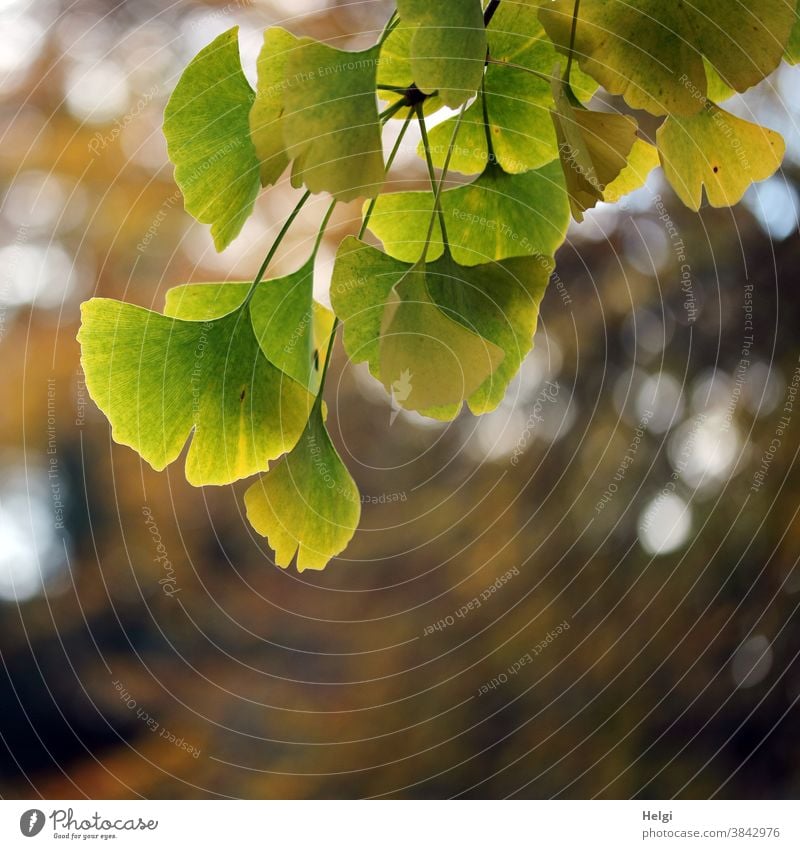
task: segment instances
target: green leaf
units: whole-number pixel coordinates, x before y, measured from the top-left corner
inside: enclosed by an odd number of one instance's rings
[[[320,364],[324,363],[335,317],[331,312],[313,299],[313,260],[286,277],[262,281],[256,288],[249,305],[249,312],[254,333],[263,354],[271,364],[316,395],[321,377]],[[252,285],[247,283],[189,284],[175,287],[167,293],[165,315],[190,320],[205,320],[231,312],[242,304]]]
[[[279,28],[267,30],[260,57],[257,92],[251,115],[251,125],[255,145],[266,162],[266,179],[273,182],[283,170],[283,157],[293,160],[292,183],[296,188],[304,183],[314,194],[325,191],[342,201],[375,196],[383,183],[384,171],[380,125],[375,91],[379,46],[358,52],[342,51],[306,37],[298,38]]]
[[[737,117],[709,102],[701,112],[689,117],[669,116],[657,131],[657,144],[665,174],[670,184],[687,207],[696,211],[700,209],[704,186],[708,202],[715,207],[732,206],[739,202],[751,183],[768,178],[779,168],[785,151],[785,143],[778,133]]]
[[[218,37],[200,52],[186,68],[169,100],[165,111],[164,128],[169,158],[175,166],[175,179],[183,194],[186,210],[202,223],[209,224],[216,248],[220,252],[236,237],[252,211],[259,188],[258,160],[251,140],[248,117],[254,95],[241,69],[237,36],[238,28],[234,27]]]
[[[542,257],[519,258],[468,268],[457,265],[448,254],[428,264],[405,264],[351,237],[340,245],[332,279],[331,296],[335,311],[344,323],[344,348],[353,362],[367,361],[371,372],[389,391],[399,383],[407,388],[403,397],[394,396],[402,406],[437,418],[453,419],[465,399],[474,412],[483,413],[497,407],[525,355],[529,352],[538,317],[538,308],[554,265],[552,260]]]
[[[498,165],[489,165],[481,176],[471,184],[444,191],[441,196],[447,234],[453,259],[461,265],[469,266],[516,256],[539,255],[552,256],[564,241],[570,218],[570,209],[560,165],[553,162],[541,169],[517,175],[506,174]],[[386,251],[393,257],[412,263],[421,259],[434,206],[433,192],[392,192],[378,197],[370,219],[369,228],[382,242]],[[437,259],[443,252],[440,224],[437,217],[427,255],[429,260]]]
[[[463,116],[451,162],[451,169],[468,174],[481,173],[490,157],[484,118],[488,119],[492,150],[496,160],[506,172],[517,174],[540,167],[558,158],[557,142],[550,116],[552,94],[549,80],[553,68],[560,58],[538,19],[539,0],[525,0],[525,2],[501,3],[487,31],[491,61],[486,70],[482,92]],[[442,168],[456,119],[449,119],[430,130],[433,163]],[[598,86],[574,66],[571,80],[579,99],[588,100]],[[495,61],[509,63],[499,66]]]
[[[725,83],[740,92],[758,83],[778,66],[795,20],[796,3],[785,0],[759,0],[755,2],[732,2],[728,0],[694,0],[690,2],[667,3],[662,0],[628,0],[624,3],[605,0],[582,0],[575,41],[575,53],[584,71],[594,77],[612,94],[622,95],[630,106],[646,110],[656,115],[673,114],[688,116],[700,110],[708,92],[703,57],[714,67]],[[564,53],[568,52],[575,0],[555,0],[542,6],[540,17],[549,35]]]
[[[637,125],[635,120],[627,116],[592,111],[582,108],[564,82],[553,81],[554,108],[552,118],[559,144],[560,157],[573,215],[577,221],[583,220],[583,212],[603,200],[606,188],[616,180],[624,169],[637,137]]]
[[[316,407],[312,412],[305,430],[294,448],[283,460],[256,481],[245,493],[245,503],[248,519],[257,532],[266,537],[275,552],[276,564],[287,568],[296,554],[298,572],[307,569],[323,569],[331,558],[342,552],[352,538],[360,518],[360,495],[357,487],[331,442],[323,421],[320,408]]]
[[[263,44],[257,60],[257,90],[249,115],[250,132],[260,164],[261,184],[267,186],[276,183],[289,164],[284,141],[281,120],[284,113],[284,92],[286,88],[286,67],[291,53],[302,41],[280,27],[272,27],[265,31]]]
[[[135,449],[154,469],[161,470],[178,457],[192,431],[193,435],[186,462],[186,478],[192,485],[223,484],[263,471],[269,462],[294,446],[305,425],[315,397],[300,383],[270,362],[263,352],[253,326],[265,320],[255,297],[249,306],[241,303],[250,284],[197,284],[190,288],[182,287],[167,300],[171,316],[108,299],[96,298],[82,304],[82,324],[78,338],[82,348],[81,359],[90,395],[110,421],[114,440]],[[281,281],[267,281],[259,286],[269,289]]]
[[[432,3],[427,0],[397,0],[398,14],[404,24],[414,28],[410,44],[410,63],[413,76],[418,88],[425,93],[437,92],[443,103],[452,108],[460,106],[480,88],[486,54],[486,34],[480,0],[450,0],[446,3]]]

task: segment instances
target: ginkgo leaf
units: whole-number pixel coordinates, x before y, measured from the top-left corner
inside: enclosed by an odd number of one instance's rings
[[[183,73],[167,104],[164,119],[164,133],[169,157],[175,166],[175,179],[183,195],[186,210],[202,223],[209,224],[216,248],[220,252],[236,237],[252,211],[259,188],[259,164],[251,138],[248,118],[254,95],[241,69],[236,26],[216,38],[193,59]]]
[[[399,380],[411,390],[397,403],[437,418],[453,419],[465,398],[474,411],[484,412],[496,407],[530,347],[538,316],[538,307],[553,268],[552,260],[542,257],[518,258],[471,268],[459,267],[448,254],[423,266],[403,263],[351,237],[340,245],[332,279],[331,297],[336,313],[344,323],[344,348],[353,362],[367,361],[371,372],[391,392]]]
[[[488,122],[492,153],[496,161],[509,173],[520,173],[540,167],[558,158],[557,142],[550,116],[552,96],[549,78],[560,57],[544,30],[537,16],[540,0],[526,0],[526,2],[500,3],[487,31],[490,61],[477,100],[468,107],[461,122],[450,166],[453,170],[468,174],[482,173],[489,157],[485,118]],[[442,167],[456,119],[449,119],[430,130],[431,153],[435,165]],[[597,88],[597,83],[585,75],[574,64],[571,76],[572,86],[580,100],[588,100]]]
[[[244,498],[248,519],[256,531],[267,538],[279,566],[288,567],[297,554],[297,569],[323,569],[332,558],[344,550],[352,537],[359,522],[361,505],[358,489],[331,442],[319,406],[312,411],[302,436],[289,454],[247,489]]]
[[[758,83],[778,66],[795,20],[796,3],[785,0],[760,0],[756,2],[732,2],[728,0],[693,0],[689,2],[668,3],[663,0],[628,0],[622,3],[603,0],[583,0],[580,6],[574,45],[575,55],[584,71],[596,79],[611,93],[622,95],[630,106],[646,110],[656,115],[677,114],[686,116],[696,113],[707,95],[707,86],[703,63],[704,56],[728,85],[741,92]],[[549,35],[564,53],[569,50],[575,0],[555,0],[542,5],[540,17]]]
[[[552,116],[559,144],[559,153],[573,215],[577,221],[583,220],[583,212],[603,200],[606,187],[613,183],[624,169],[637,137],[637,125],[635,120],[627,116],[593,111],[583,108],[572,95],[565,82],[555,80],[553,84],[554,108]]]
[[[358,52],[340,50],[306,37],[298,38],[279,28],[267,30],[260,59],[257,91],[250,118],[254,142],[262,157],[266,158],[266,181],[274,181],[283,169],[283,156],[293,161],[292,184],[297,187],[303,184],[314,193],[325,191],[344,201],[377,195],[383,182],[384,170],[380,125],[375,91],[379,46]]]
[[[303,41],[280,27],[271,27],[265,31],[263,44],[257,60],[257,90],[249,115],[249,120],[251,135],[260,164],[261,183],[265,186],[274,184],[288,167],[289,161],[284,141],[281,120],[284,113],[284,92],[286,88],[286,67],[290,54]]]
[[[425,93],[437,92],[443,103],[452,108],[459,106],[475,93],[481,83],[486,55],[486,34],[480,0],[450,0],[446,3],[432,3],[427,0],[397,0],[398,13],[404,24],[414,29],[409,45],[411,70],[417,87]]]
[[[216,298],[215,286],[198,287],[192,298],[172,299],[172,310],[205,317],[202,321],[173,317],[109,299],[96,298],[82,304],[82,323],[78,338],[82,349],[81,360],[89,393],[111,424],[114,440],[135,449],[154,469],[161,470],[177,458],[193,431],[186,463],[186,479],[194,485],[223,484],[264,471],[268,462],[293,447],[303,429],[313,403],[313,394],[269,362],[260,349],[246,305],[237,306],[232,312],[225,312],[229,303]]]
[[[570,208],[560,164],[552,163],[541,169],[517,175],[507,174],[498,165],[492,164],[472,184],[442,191],[441,199],[449,245],[454,260],[461,265],[475,265],[489,261],[536,254],[552,256],[564,240],[570,220]],[[382,194],[376,202],[369,221],[370,230],[381,240],[387,253],[406,262],[416,262],[422,256],[434,207],[433,192],[409,192]],[[437,259],[444,252],[440,225],[437,217],[427,255],[429,260]]]
[[[607,185],[603,193],[603,200],[607,203],[615,203],[628,194],[642,187],[653,170],[661,164],[657,148],[642,139],[637,138],[629,154],[626,166],[612,182]]]
[[[737,117],[709,102],[701,112],[689,117],[669,116],[657,131],[657,145],[665,175],[675,191],[687,207],[696,211],[701,207],[704,186],[708,202],[715,207],[732,206],[740,201],[750,184],[768,178],[780,167],[786,145],[778,133]]]
[[[453,311],[441,309],[431,298],[428,283],[429,277],[449,271],[420,263],[408,269],[388,295],[381,318],[379,353],[379,377],[388,392],[407,373],[410,390],[401,404],[405,409],[419,411],[460,404],[473,394],[497,369],[503,357],[502,350],[456,320]]]
[[[271,364],[316,395],[334,321],[334,314],[313,299],[313,261],[309,262],[299,270],[287,276],[263,281],[258,284],[249,303],[250,318],[255,336],[264,355]],[[251,287],[251,283],[187,284],[175,287],[167,293],[165,315],[190,320],[207,320],[233,311],[243,303]]]

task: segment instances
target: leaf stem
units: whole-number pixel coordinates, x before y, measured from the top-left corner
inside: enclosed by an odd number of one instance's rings
[[[569,83],[571,70],[574,54],[574,48],[581,0],[575,0],[572,21],[569,49],[565,75],[565,80]]]
[[[322,402],[327,374],[335,342],[339,319],[334,314],[334,319],[328,341],[328,346],[317,393],[312,410],[312,413],[320,407]]]
[[[431,188],[434,195],[434,212],[431,218],[425,242],[425,247],[421,261],[424,262],[430,240],[432,235],[434,218],[438,215],[443,243],[448,244],[444,214],[441,206],[434,166],[432,159],[429,140],[422,106],[418,105],[415,109],[420,129]]]
[[[444,215],[441,205],[441,195],[450,164],[454,146],[467,105],[465,101],[460,110],[448,146],[446,157],[442,168],[438,184],[435,179],[426,128],[421,106],[417,107],[420,124],[432,188],[434,192],[434,211],[430,220],[422,256],[420,262],[425,262],[430,241],[433,231],[434,222],[438,213],[442,235],[442,239],[446,249],[449,249],[445,225]]]
[[[303,207],[311,195],[311,191],[306,191],[286,220],[269,250],[257,273],[243,302],[242,307],[247,306],[255,293],[257,286],[261,281],[285,236]]]
[[[316,257],[318,252],[327,227],[335,207],[338,201],[335,198],[330,204],[321,222],[314,246],[308,262],[313,261]]]
[[[488,27],[492,19],[500,4],[500,0],[492,0],[487,6],[484,13],[484,27]]]
[[[391,168],[410,123],[412,116],[410,111],[401,128],[400,132],[387,160],[385,171],[386,175]],[[361,227],[358,234],[359,240],[363,237],[378,199],[377,196],[371,199],[362,221]]]

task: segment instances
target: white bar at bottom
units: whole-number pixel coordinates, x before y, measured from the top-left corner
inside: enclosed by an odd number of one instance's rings
[[[800,847],[800,803],[792,801],[454,801],[74,801],[0,801],[0,847],[82,844],[138,847],[223,846],[227,849],[270,846],[317,847],[332,849],[406,849],[410,846],[497,849],[501,847],[591,847],[597,849],[641,846],[668,847]]]

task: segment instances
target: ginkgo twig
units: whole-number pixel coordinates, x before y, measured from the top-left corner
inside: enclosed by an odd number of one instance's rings
[[[300,212],[305,204],[311,196],[311,192],[307,190],[288,217],[284,223],[275,240],[270,248],[253,281],[242,305],[244,306],[248,305],[283,240]]]
[[[385,173],[388,175],[401,145],[412,118],[412,114],[410,111],[403,124],[387,160],[385,169]],[[363,237],[378,199],[377,196],[371,199],[362,221],[361,227],[358,234],[359,240]]]
[[[446,156],[438,183],[436,181],[424,117],[421,106],[417,107],[423,141],[432,189],[434,193],[434,210],[431,217],[420,262],[424,262],[426,257],[433,231],[434,222],[439,215],[443,244],[448,248],[448,243],[443,210],[441,206],[441,194],[448,171],[455,143],[460,127],[462,119],[467,107],[466,101],[460,109],[448,146]]]
[[[569,49],[565,74],[565,78],[568,82],[570,79],[570,75],[574,53],[574,48],[581,0],[575,0],[572,19],[570,38]]]

